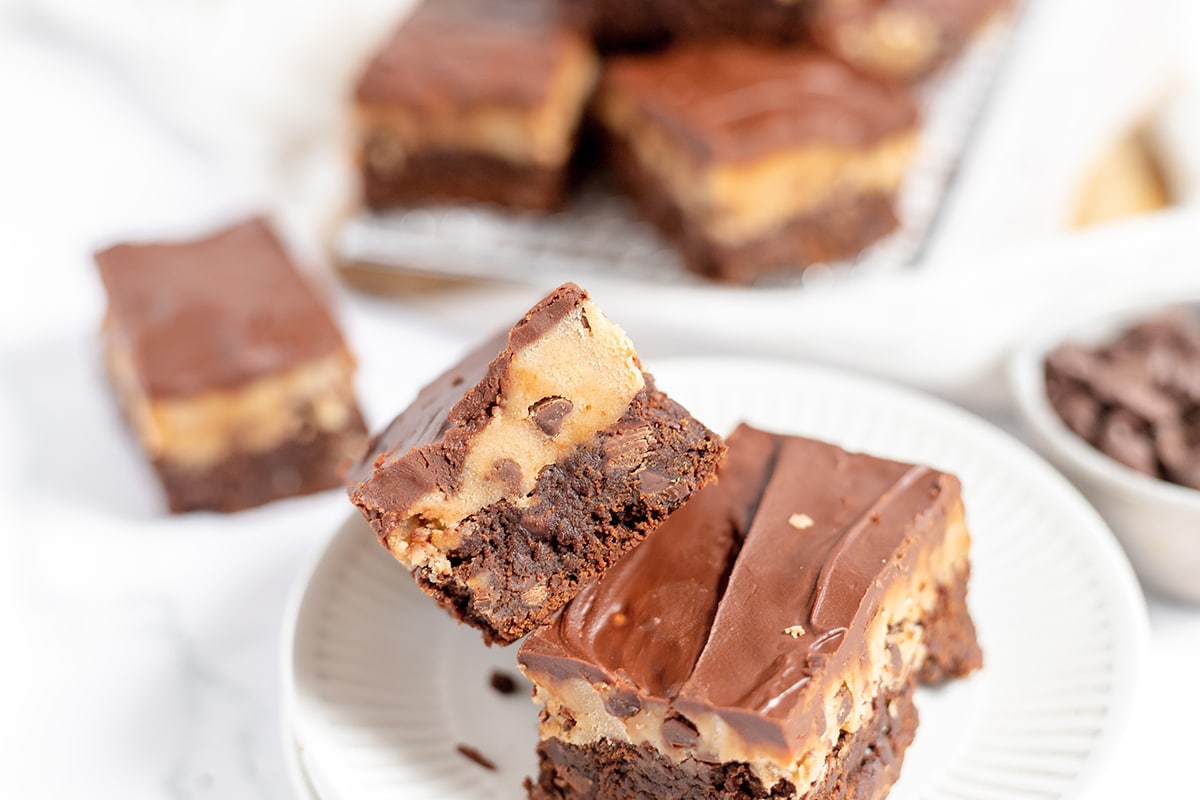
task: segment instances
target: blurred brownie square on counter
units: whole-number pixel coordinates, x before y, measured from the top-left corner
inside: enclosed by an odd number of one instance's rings
[[[563,203],[569,164],[583,110],[597,79],[598,63],[588,39],[569,22],[554,0],[425,0],[367,65],[356,87],[360,167],[366,204],[373,208],[444,201],[475,201],[528,210],[550,210]]]
[[[159,475],[172,512],[205,509],[231,512],[283,497],[314,492],[341,484],[345,466],[365,448],[365,428],[352,387],[354,361],[329,310],[295,267],[268,224],[256,218],[206,237],[186,242],[118,244],[94,256],[109,300],[103,334],[107,370],[126,418]]]
[[[617,56],[608,63],[596,100],[596,113],[605,132],[613,168],[648,218],[675,244],[692,270],[722,281],[748,283],[772,272],[851,257],[895,228],[894,198],[908,169],[918,139],[919,113],[909,91],[866,78],[832,57],[808,49],[774,50],[733,43],[683,45],[660,53]]]

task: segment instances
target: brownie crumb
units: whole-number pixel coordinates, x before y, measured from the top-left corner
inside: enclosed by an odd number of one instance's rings
[[[491,688],[501,695],[511,695],[516,692],[517,686],[516,680],[509,674],[501,670],[494,670],[491,674],[489,681]]]
[[[493,771],[497,770],[495,763],[490,760],[474,747],[464,744],[459,744],[456,749],[462,755],[486,769]]]

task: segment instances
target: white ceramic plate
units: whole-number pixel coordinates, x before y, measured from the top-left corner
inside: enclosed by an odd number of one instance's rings
[[[985,668],[967,681],[917,694],[922,721],[892,800],[1083,797],[1105,761],[1112,758],[1131,705],[1147,642],[1146,610],[1131,570],[1100,518],[1060,475],[1015,440],[959,409],[914,393],[842,373],[767,361],[711,359],[670,360],[653,366],[659,384],[713,428],[729,431],[740,419],[772,430],[818,436],[854,449],[930,464],[961,476],[974,544],[970,601],[985,654]],[[419,591],[356,515],[339,530],[295,594],[284,653],[284,696],[309,775],[325,799],[522,798],[522,779],[533,772],[537,715],[524,690],[503,697],[487,685],[493,668],[515,672],[515,648],[485,648],[474,630],[457,626]],[[473,746],[498,765],[489,772],[456,752],[458,744]]]

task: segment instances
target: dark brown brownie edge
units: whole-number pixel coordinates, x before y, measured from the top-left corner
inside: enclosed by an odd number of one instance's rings
[[[525,781],[530,800],[599,800],[603,798],[674,798],[734,800],[740,798],[792,798],[795,786],[783,780],[768,789],[744,762],[708,764],[690,760],[677,765],[649,745],[637,746],[604,739],[586,746],[576,746],[551,738],[538,746],[540,769],[537,782]],[[904,753],[914,738],[918,720],[911,681],[896,693],[876,697],[872,723],[853,734],[844,732],[827,760],[826,779],[804,795],[805,800],[871,800],[884,797],[899,776]]]
[[[286,497],[309,494],[343,485],[344,472],[350,461],[360,456],[368,438],[361,414],[356,409],[351,422],[340,431],[315,433],[308,439],[287,441],[272,449],[261,452],[235,452],[215,464],[200,470],[160,458],[155,460],[154,465],[166,494],[170,510],[175,513],[199,510],[234,512]]]
[[[627,145],[616,137],[610,137],[606,145],[613,169],[644,215],[677,249],[691,270],[721,282],[747,284],[769,275],[790,271],[799,271],[814,264],[833,262],[853,257],[895,229],[897,225],[892,195],[834,196],[817,211],[797,217],[765,236],[732,246],[714,242],[690,222],[653,176],[642,169]]]
[[[599,576],[712,477],[726,449],[720,438],[656,388],[648,376],[647,387],[634,398],[622,419],[598,434],[592,442],[575,448],[566,458],[541,470],[534,489],[535,503],[521,509],[504,500],[487,507],[472,517],[472,532],[449,556],[452,568],[450,578],[436,582],[425,567],[413,572],[421,587],[460,620],[481,630],[487,643],[509,644],[544,622],[576,594],[584,583]],[[498,590],[490,593],[470,586],[473,577],[487,575]],[[531,586],[539,591],[522,593],[511,586]]]
[[[662,45],[671,39],[679,41],[712,41],[734,39],[771,44],[795,43],[805,37],[809,3],[783,3],[778,0],[643,0],[559,0],[578,25],[589,31],[597,45],[603,50],[639,50]]]
[[[596,46],[603,51],[621,51],[650,49],[666,44],[669,31],[655,3],[644,0],[559,0],[567,16],[578,28],[589,33]]]
[[[982,651],[978,643],[974,624],[966,600],[969,578],[969,567],[952,586],[939,586],[937,604],[923,622],[927,657],[918,675],[919,682],[923,684],[936,684],[952,679],[964,677],[983,666]]]
[[[372,163],[371,148],[379,146],[368,136],[361,162],[364,198],[367,205],[376,210],[395,206],[418,205],[442,202],[467,202],[492,204],[520,210],[547,212],[560,208],[566,200],[569,170],[567,165],[560,169],[518,164],[499,157],[465,151],[431,151],[411,154],[393,170],[383,169]]]

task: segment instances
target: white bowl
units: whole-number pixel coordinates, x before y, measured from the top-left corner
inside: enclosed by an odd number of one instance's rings
[[[1139,320],[1171,306],[1186,305],[1200,307],[1200,292],[1192,291],[1131,296],[1127,293],[1096,296],[1075,306],[1073,311],[1032,334],[1014,351],[1009,364],[1009,383],[1018,417],[1037,445],[1082,491],[1107,520],[1146,585],[1177,599],[1200,604],[1200,491],[1146,476],[1112,460],[1070,430],[1052,408],[1045,390],[1043,362],[1047,352],[1067,340],[1090,344],[1109,340]]]

